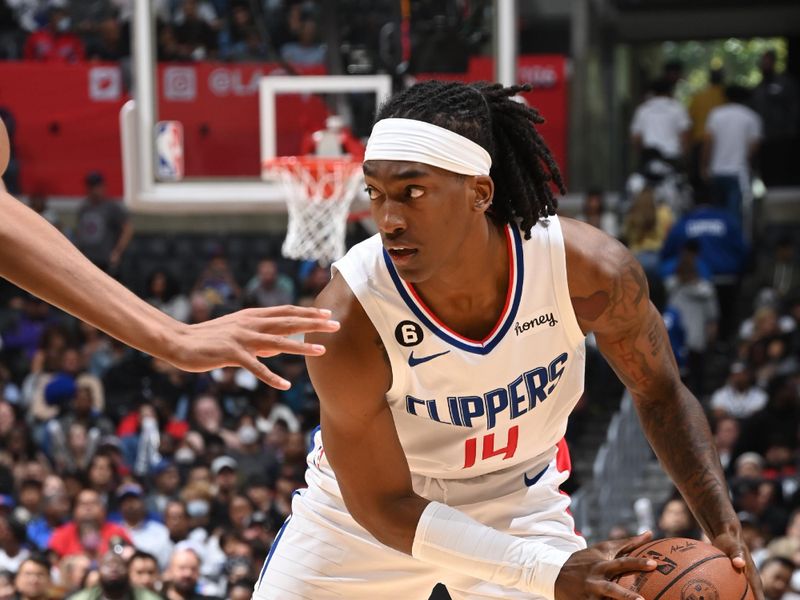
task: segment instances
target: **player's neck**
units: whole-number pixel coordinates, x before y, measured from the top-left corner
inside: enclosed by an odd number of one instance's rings
[[[468,317],[475,314],[485,315],[490,321],[492,316],[502,310],[508,290],[508,276],[510,265],[505,226],[498,226],[487,219],[485,224],[469,237],[457,259],[449,265],[444,265],[436,275],[425,282],[415,285],[415,289],[432,311],[446,323],[450,324],[447,315],[456,313],[464,315],[468,321],[474,321]],[[457,323],[452,323],[457,331]]]

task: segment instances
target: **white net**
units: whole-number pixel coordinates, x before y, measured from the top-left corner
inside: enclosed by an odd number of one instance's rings
[[[346,250],[345,243],[347,219],[351,203],[362,180],[360,163],[342,158],[296,157],[280,157],[265,163],[265,170],[281,182],[285,191],[288,210],[288,221],[287,234],[282,247],[282,255],[288,258],[302,260],[315,260],[326,266],[344,255]]]

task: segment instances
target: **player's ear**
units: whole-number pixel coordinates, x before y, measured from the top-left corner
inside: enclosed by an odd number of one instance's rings
[[[0,118],[0,177],[4,174],[9,162],[10,156],[10,144],[8,134],[5,125]]]
[[[491,205],[494,193],[494,183],[490,176],[476,176],[474,184],[475,202],[475,209],[485,212]]]

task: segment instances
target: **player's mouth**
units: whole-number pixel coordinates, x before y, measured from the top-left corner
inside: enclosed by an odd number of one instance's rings
[[[399,266],[404,265],[411,261],[413,257],[417,254],[418,250],[410,247],[397,245],[399,246],[393,246],[387,247],[387,251],[395,265]]]

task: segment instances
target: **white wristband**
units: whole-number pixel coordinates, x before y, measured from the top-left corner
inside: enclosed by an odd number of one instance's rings
[[[412,548],[412,556],[420,560],[467,575],[508,587],[543,596],[549,600],[554,600],[555,583],[562,566],[572,553],[556,549],[543,543],[512,536],[483,525],[462,512],[437,502],[430,502],[422,514],[418,523]]]

